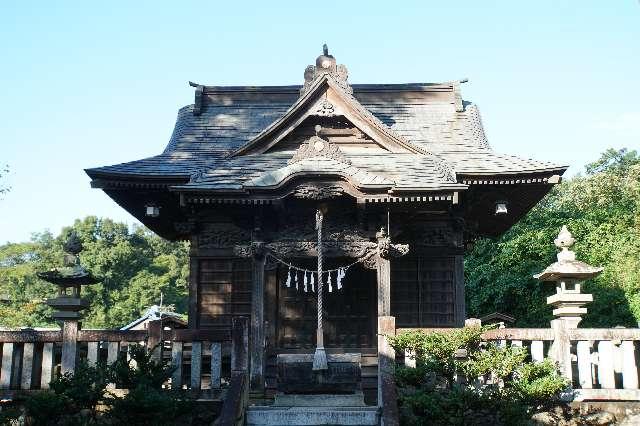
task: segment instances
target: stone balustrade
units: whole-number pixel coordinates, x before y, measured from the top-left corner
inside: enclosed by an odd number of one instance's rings
[[[48,388],[50,380],[62,372],[63,347],[76,347],[75,351],[71,352],[70,372],[74,372],[79,362],[86,361],[90,366],[99,363],[111,364],[121,357],[130,358],[129,350],[133,344],[143,345],[151,350],[154,357],[166,361],[176,367],[170,380],[165,384],[167,388],[197,391],[208,390],[219,390],[224,382],[230,381],[233,370],[243,371],[242,364],[246,369],[248,354],[248,323],[245,317],[234,318],[234,332],[225,331],[182,329],[164,330],[160,320],[150,322],[147,330],[77,330],[76,334],[66,335],[62,330],[40,330],[26,329],[18,331],[0,331],[0,340],[2,359],[0,370],[0,389],[11,391],[28,391]],[[223,365],[231,365],[230,371],[223,371]],[[231,357],[230,362],[226,364],[222,359]]]
[[[640,345],[640,329],[618,328],[587,329],[571,328],[558,330],[553,328],[504,328],[488,331],[482,335],[484,340],[502,345],[512,345],[526,348],[532,361],[540,361],[546,357],[553,359],[559,366],[563,374],[571,381],[574,401],[640,401],[640,392],[638,378],[638,345]],[[455,329],[446,328],[412,329],[403,328],[395,330],[397,334],[418,330],[429,332],[447,333]],[[405,365],[415,367],[415,360],[407,353],[404,358]]]

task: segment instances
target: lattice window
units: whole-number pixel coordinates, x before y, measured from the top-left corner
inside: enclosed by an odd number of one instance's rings
[[[396,326],[401,327],[429,327],[454,326],[455,293],[454,276],[454,257],[426,258],[410,258],[395,259],[391,263],[391,314],[396,317]]]

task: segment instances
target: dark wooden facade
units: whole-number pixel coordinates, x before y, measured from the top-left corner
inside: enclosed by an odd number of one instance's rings
[[[349,85],[346,68],[327,53],[306,69],[304,86],[242,87],[214,87],[195,84],[195,103],[181,110],[170,143],[161,155],[129,163],[86,170],[94,186],[100,188],[154,231],[167,238],[191,240],[189,328],[228,329],[233,316],[244,315],[251,317],[251,386],[262,387],[269,357],[277,353],[311,351],[315,344],[316,294],[286,287],[288,268],[277,259],[314,271],[317,254],[315,212],[320,206],[326,211],[324,235],[325,270],[358,262],[347,271],[342,289],[325,293],[325,343],[330,350],[376,353],[378,317],[395,315],[397,327],[450,327],[462,325],[465,319],[463,257],[466,244],[479,236],[501,234],[520,218],[559,180],[566,167],[497,154],[488,146],[476,106],[461,99],[460,83],[389,85]],[[496,202],[508,205],[508,214],[496,215]],[[148,206],[159,208],[159,214],[146,215]]]

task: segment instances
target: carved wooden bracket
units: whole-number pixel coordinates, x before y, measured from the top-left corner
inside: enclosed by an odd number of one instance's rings
[[[377,239],[377,252],[380,257],[386,259],[401,257],[405,255],[409,252],[409,244],[394,244],[390,242],[392,241],[383,227],[376,235]]]
[[[394,258],[401,257],[405,255],[409,252],[409,244],[395,244],[391,243],[390,238],[378,239],[378,248],[377,246],[379,256],[385,259],[389,259]]]
[[[249,245],[238,245],[234,246],[234,254],[239,257],[246,258],[261,258],[265,256],[266,250],[265,243],[260,241],[252,241]]]

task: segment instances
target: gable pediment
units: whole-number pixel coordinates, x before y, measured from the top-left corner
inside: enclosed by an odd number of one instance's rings
[[[370,147],[394,153],[413,153],[420,154],[425,152],[407,141],[379,120],[353,97],[332,75],[327,73],[319,75],[314,82],[305,87],[305,91],[292,107],[279,119],[274,122],[253,139],[233,153],[232,157],[248,154],[259,154],[272,151],[283,150],[282,147],[296,142],[296,133],[304,135],[304,127],[322,123],[325,132],[330,132],[329,128],[338,133],[343,132],[347,143],[353,143],[353,138],[349,140],[348,136],[359,137],[362,142],[368,143]],[[299,143],[304,138],[298,138]]]

